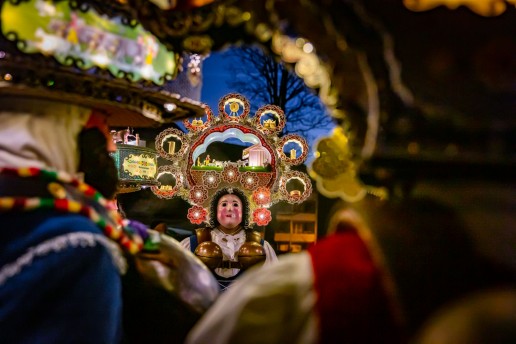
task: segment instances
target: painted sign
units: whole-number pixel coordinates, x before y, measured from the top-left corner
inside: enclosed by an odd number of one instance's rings
[[[136,146],[125,144],[117,144],[117,151],[111,154],[117,167],[119,179],[123,183],[127,183],[146,184],[151,185],[158,184],[156,177],[158,171],[157,160],[157,155],[155,150],[146,147]]]
[[[157,171],[157,167],[156,160],[155,156],[151,156],[146,154],[131,154],[124,158],[122,165],[123,171],[133,178],[138,177],[145,179],[151,179],[155,178]]]
[[[132,81],[148,80],[160,85],[176,76],[178,67],[176,54],[170,51],[140,25],[132,27],[122,23],[120,18],[111,18],[99,14],[90,8],[85,12],[73,9],[64,1],[56,2],[41,0],[31,0],[13,3],[9,1],[4,1],[1,10],[1,32],[8,39],[22,43],[16,45],[23,53],[41,53],[48,56],[52,56],[60,63],[64,65],[74,65],[85,70],[94,67],[98,67],[109,70],[114,77],[125,77]]]

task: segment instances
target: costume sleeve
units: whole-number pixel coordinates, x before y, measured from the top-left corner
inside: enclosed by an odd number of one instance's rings
[[[31,261],[20,269],[19,273],[10,278],[0,289],[0,304],[5,305],[0,312],[0,332],[4,341],[9,342],[10,338],[16,342],[46,342],[50,343],[65,342],[98,342],[113,343],[118,341],[121,336],[121,282],[119,273],[107,248],[95,241],[90,241],[88,245],[73,244],[74,240],[64,243],[61,237],[55,237],[55,243],[62,243],[44,254],[34,256]],[[37,246],[26,252],[45,252],[44,246]],[[80,234],[76,232],[68,235]]]
[[[216,302],[204,315],[188,335],[186,343],[190,344],[207,343],[313,343],[317,342],[317,321],[315,313],[316,294],[313,288],[313,276],[310,257],[306,252],[282,256],[276,264],[257,268],[253,267],[234,283]]]
[[[190,237],[188,237],[184,239],[180,242],[180,245],[184,248],[189,251],[191,250]]]
[[[265,240],[263,245],[265,252],[266,256],[266,260],[265,261],[264,266],[274,263],[276,263],[278,260],[277,256],[274,250],[270,244],[266,241]]]

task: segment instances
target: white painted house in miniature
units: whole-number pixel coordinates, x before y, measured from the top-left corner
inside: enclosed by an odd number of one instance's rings
[[[250,167],[255,166],[262,167],[271,162],[270,154],[267,149],[263,147],[260,143],[251,146],[243,150],[242,155],[242,159],[247,160]]]

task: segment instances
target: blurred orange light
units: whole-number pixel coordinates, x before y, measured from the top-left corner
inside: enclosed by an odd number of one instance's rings
[[[403,0],[405,7],[413,11],[427,11],[439,6],[445,6],[452,10],[462,6],[468,7],[472,11],[483,16],[496,16],[502,14],[506,9],[508,4],[516,5],[516,0]]]

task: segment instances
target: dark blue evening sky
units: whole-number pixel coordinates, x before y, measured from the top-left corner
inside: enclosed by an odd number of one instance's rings
[[[203,73],[203,82],[201,94],[201,101],[208,104],[216,116],[219,100],[228,93],[239,93],[238,90],[230,89],[227,84],[227,82],[231,77],[227,70],[227,66],[235,60],[225,56],[224,57],[224,52],[219,52],[215,53],[212,53],[209,57],[204,60],[202,69]]]
[[[203,81],[201,95],[201,101],[209,105],[215,115],[218,115],[218,104],[220,99],[229,93],[240,93],[239,90],[228,88],[227,81],[234,76],[229,74],[227,66],[232,63],[238,63],[237,59],[228,57],[223,51],[213,53],[203,61],[202,71],[203,75]],[[310,151],[306,163],[313,161],[313,151],[312,147],[316,140],[308,140]],[[314,132],[319,131],[316,135],[320,137],[329,135],[329,129],[320,129],[314,128]],[[259,107],[266,104],[257,104]],[[247,97],[244,93],[243,95]]]

